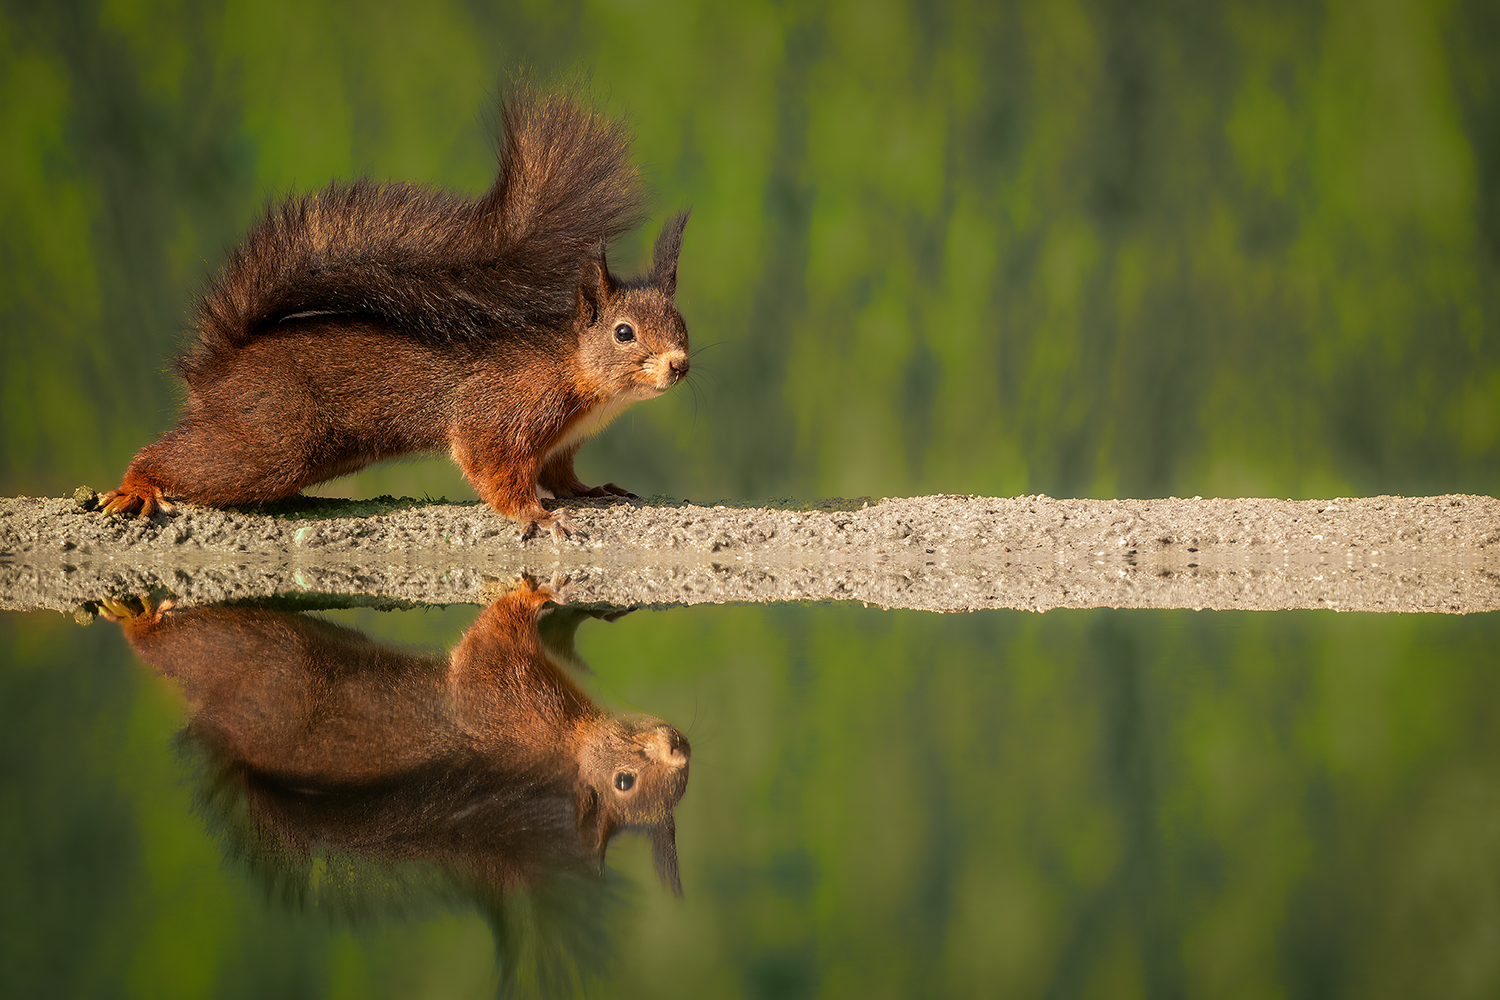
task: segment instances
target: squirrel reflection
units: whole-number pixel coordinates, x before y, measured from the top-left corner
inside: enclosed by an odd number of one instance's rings
[[[382,645],[351,629],[305,614],[251,607],[212,607],[172,610],[170,603],[138,610],[119,601],[104,601],[104,616],[119,622],[140,658],[180,684],[193,713],[184,737],[206,751],[263,844],[292,863],[330,852],[387,862],[428,860],[494,900],[506,889],[561,872],[597,879],[610,838],[625,828],[649,831],[658,875],[680,895],[673,809],[686,788],[690,748],[680,731],[654,717],[604,713],[568,678],[560,664],[572,658],[572,633],[586,612],[558,609],[564,620],[545,642],[537,623],[545,602],[562,600],[554,589],[524,580],[485,609],[445,660]]]

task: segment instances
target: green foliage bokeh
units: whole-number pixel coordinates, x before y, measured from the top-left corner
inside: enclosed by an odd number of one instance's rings
[[[115,1],[1,6],[0,323],[5,340],[0,492],[37,494],[111,485],[135,449],[169,426],[179,397],[167,361],[190,334],[194,294],[268,199],[343,177],[414,180],[477,193],[491,180],[494,100],[517,71],[543,82],[584,80],[599,105],[629,118],[662,213],[692,205],[679,294],[699,355],[693,385],[634,410],[582,454],[585,477],[690,498],[1042,491],[1057,495],[1311,495],[1496,491],[1500,465],[1500,79],[1496,8],[1483,2],[1294,3],[664,4],[183,4]],[[467,495],[457,471],[443,461],[380,469],[327,491]],[[617,247],[616,260],[638,262],[652,234],[647,226]]]

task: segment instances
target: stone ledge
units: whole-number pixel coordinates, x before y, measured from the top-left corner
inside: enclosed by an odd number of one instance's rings
[[[258,513],[183,506],[178,515],[145,522],[91,511],[91,490],[73,499],[0,499],[0,608],[85,610],[100,597],[121,593],[168,592],[187,603],[288,594],[337,594],[429,603],[483,602],[488,580],[568,575],[576,599],[613,605],[852,600],[883,607],[951,611],[1109,607],[1252,609],[1323,608],[1337,610],[1465,613],[1500,609],[1500,500],[1476,496],[1318,500],[1235,499],[1077,500],[943,496],[889,499],[862,505],[834,500],[805,509],[708,506],[663,500],[566,502],[581,530],[575,538],[519,540],[514,523],[480,505],[384,498],[356,502],[309,500]]]

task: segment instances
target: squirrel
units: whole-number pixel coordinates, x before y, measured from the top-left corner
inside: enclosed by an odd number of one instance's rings
[[[645,201],[638,172],[628,161],[630,137],[624,124],[587,111],[566,94],[540,96],[522,87],[503,103],[498,177],[477,201],[407,183],[341,183],[273,205],[234,252],[199,302],[196,346],[175,364],[188,389],[185,410],[178,425],[134,455],[120,486],[100,498],[105,513],[173,513],[176,499],[218,507],[262,503],[293,496],[305,487],[398,456],[448,450],[485,503],[519,523],[523,539],[548,528],[560,539],[577,529],[565,510],[547,511],[539,501],[538,486],[559,498],[634,495],[611,482],[591,489],[577,478],[572,461],[580,445],[633,402],[661,395],[690,371],[687,328],[673,301],[686,211],[663,224],[648,275],[621,281],[607,267],[605,245],[638,222]]]
[[[385,861],[433,859],[491,897],[556,870],[602,871],[608,842],[624,828],[650,832],[657,874],[680,896],[673,809],[686,789],[691,749],[683,733],[654,716],[605,713],[566,675],[563,664],[576,664],[571,633],[593,611],[555,608],[566,620],[545,636],[537,625],[545,603],[566,600],[557,589],[524,578],[486,607],[447,658],[425,656],[376,642],[357,631],[302,613],[243,605],[174,608],[171,601],[105,600],[100,613],[119,624],[140,659],[179,685],[191,710],[185,740],[205,750],[237,802],[223,804],[230,814],[249,813],[260,847],[250,853],[291,862],[331,848]]]

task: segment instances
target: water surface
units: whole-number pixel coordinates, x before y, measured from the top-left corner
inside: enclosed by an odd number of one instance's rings
[[[990,612],[951,617],[826,605],[688,607],[582,622],[577,649],[593,670],[582,682],[600,704],[667,718],[692,740],[692,780],[675,816],[684,896],[676,900],[653,874],[649,839],[622,835],[610,849],[597,911],[606,914],[608,967],[591,981],[590,994],[683,996],[1142,995],[1485,996],[1500,984],[1494,929],[1500,919],[1500,819],[1495,616],[1116,611]],[[172,686],[135,656],[116,625],[100,620],[85,628],[52,614],[6,615],[4,687],[3,980],[10,996],[491,996],[497,984],[497,941],[521,940],[544,921],[503,926],[472,896],[411,878],[403,891],[286,893],[246,859],[203,803],[204,756],[179,735],[191,715]],[[475,621],[476,607],[403,612],[329,611],[327,618],[440,657]]]

